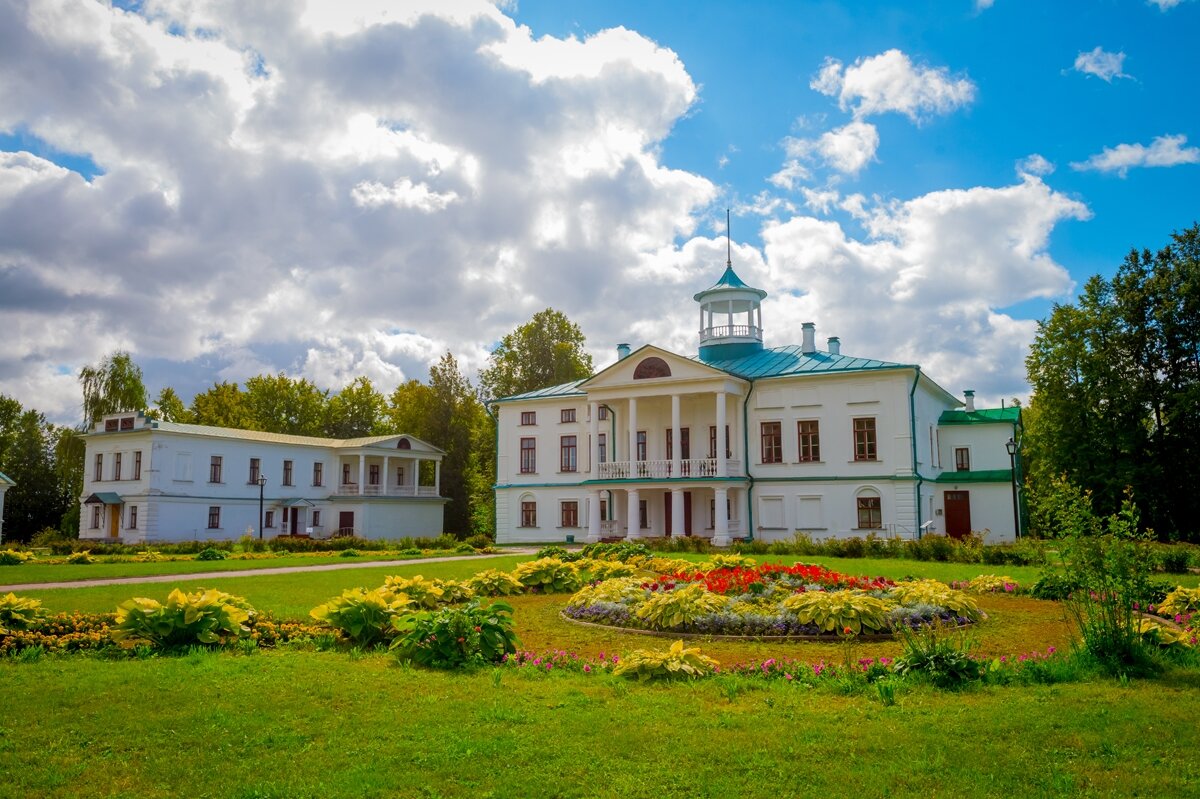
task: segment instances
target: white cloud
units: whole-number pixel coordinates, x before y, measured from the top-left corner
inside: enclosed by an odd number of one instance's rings
[[[1123,63],[1126,56],[1124,52],[1113,53],[1105,51],[1098,46],[1091,51],[1079,53],[1074,63],[1075,70],[1088,75],[1093,75],[1111,83],[1114,78],[1131,78],[1131,76],[1123,72]]]
[[[857,60],[847,68],[838,59],[827,58],[810,84],[811,88],[827,96],[836,97],[842,110],[852,110],[858,118],[892,111],[901,113],[916,121],[929,114],[946,114],[969,103],[974,99],[976,88],[969,78],[951,76],[947,68],[915,65],[906,54],[897,49],[892,49],[878,55]]]
[[[814,139],[787,137],[783,142],[787,158],[781,170],[767,179],[783,189],[794,190],[799,181],[808,179],[812,175],[807,164],[822,163],[843,174],[855,175],[874,159],[879,143],[878,131],[874,125],[860,121],[856,121],[827,132]]]
[[[981,12],[990,8],[994,5],[994,0],[975,0],[975,9],[977,12]]]
[[[403,178],[388,186],[372,181],[365,181],[356,185],[351,191],[351,195],[356,205],[371,208],[376,208],[386,205],[392,205],[398,208],[412,208],[428,213],[442,210],[460,198],[455,192],[438,193],[433,191],[424,183],[414,184],[409,178]]]
[[[1019,176],[1032,176],[1043,177],[1054,172],[1056,168],[1054,164],[1040,154],[1034,153],[1017,162],[1016,171]]]
[[[1160,11],[1165,12],[1174,7],[1181,4],[1184,0],[1147,0],[1147,5],[1153,5],[1158,7]]]
[[[1087,171],[1116,172],[1124,178],[1130,168],[1141,167],[1169,167],[1184,164],[1200,163],[1200,147],[1186,147],[1187,137],[1181,134],[1156,137],[1149,146],[1138,144],[1121,144],[1111,148],[1105,147],[1101,153],[1093,155],[1083,162],[1072,162],[1071,167],[1078,171]]]

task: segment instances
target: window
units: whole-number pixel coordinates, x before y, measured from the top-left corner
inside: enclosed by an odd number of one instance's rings
[[[603,463],[607,462],[607,441],[606,434],[600,432],[598,439],[598,454],[599,462]]]
[[[368,481],[370,485],[379,485],[380,481],[380,466],[376,464],[368,465]]]
[[[131,505],[129,509],[129,516],[128,529],[137,529],[138,513],[138,507],[135,505]]]
[[[122,453],[114,453],[113,480],[117,481],[121,480]]]
[[[128,430],[132,430],[134,427],[134,417],[125,417],[120,420],[120,429],[123,431]]]
[[[857,520],[859,529],[882,529],[881,510],[881,499],[876,496],[863,496],[857,498]]]
[[[396,485],[399,486],[404,485],[404,467],[398,466],[396,470]]]
[[[603,499],[600,502],[600,516],[601,520],[608,520],[607,504],[607,500]]]
[[[521,412],[520,423],[523,426],[531,426],[536,424],[536,412],[532,411]]]
[[[578,501],[571,500],[561,502],[561,527],[568,528],[578,527]]]
[[[103,453],[97,453],[95,457],[93,480],[98,482],[103,480]]]
[[[222,456],[211,456],[210,461],[210,483],[222,483]]]
[[[532,438],[521,438],[520,443],[520,472],[524,474],[529,474],[536,473],[536,439]]]
[[[572,408],[562,409],[560,413],[560,423],[572,423],[576,421],[576,409]]]
[[[210,506],[208,510],[208,529],[220,529],[220,507],[214,506]]]
[[[955,448],[955,470],[961,472],[966,471],[970,471],[970,456],[968,448]]]
[[[261,459],[257,458],[251,458],[250,461],[248,482],[252,484],[257,484],[261,473]]]
[[[717,456],[717,427],[714,425],[709,427],[709,453],[707,457],[715,459]],[[725,431],[726,451],[725,458],[732,458],[732,453],[730,445],[731,441],[729,431],[729,426],[725,425]]]
[[[275,528],[275,511],[265,511],[265,521],[264,526],[267,528]]]
[[[639,500],[639,525],[640,529],[648,529],[649,526],[648,521],[648,500]]]
[[[782,463],[782,443],[781,422],[761,422],[761,459],[763,464]]]
[[[819,422],[815,420],[798,421],[799,462],[820,462]]]
[[[313,510],[311,513],[311,525],[314,527],[319,527],[321,523],[321,512],[318,510]]]
[[[636,447],[637,451],[636,458],[639,461],[643,461],[647,460],[647,436],[646,431],[638,431],[636,435]]]
[[[690,432],[689,428],[681,428],[680,434],[681,446],[681,450],[680,455],[681,459],[686,460],[690,458]],[[665,429],[666,443],[666,455],[667,459],[673,459],[673,430],[669,428]]]
[[[608,419],[608,407],[604,405],[601,405],[598,410],[598,420],[602,421]]]
[[[342,485],[351,485],[350,469],[350,465],[345,463],[342,466]]]
[[[569,436],[562,436],[560,439],[560,470],[563,472],[575,472],[577,468],[577,437],[573,435]]]
[[[283,463],[283,467],[282,486],[293,486],[293,461],[289,460],[285,460]]]
[[[876,420],[871,416],[870,418],[857,418],[853,420],[854,444],[854,461],[873,461],[877,459]]]
[[[656,356],[651,356],[641,361],[634,370],[633,379],[637,380],[658,378],[671,376],[671,371],[668,364],[662,359]]]
[[[135,451],[134,456],[133,479],[136,480],[141,480],[142,460],[142,451]]]
[[[103,506],[99,505],[94,505],[92,508],[91,523],[91,529],[99,529],[101,524]]]
[[[118,419],[107,419],[104,424],[105,426],[105,432],[112,432],[118,430]]]
[[[536,527],[537,523],[536,502],[532,501],[521,501],[521,527]]]
[[[315,488],[323,485],[323,462],[314,462],[313,467],[313,473],[312,484]]]

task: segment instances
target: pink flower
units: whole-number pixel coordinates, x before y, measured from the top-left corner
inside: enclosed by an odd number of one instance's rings
[[[789,673],[785,673],[784,676],[786,680],[791,681],[793,680],[793,676]]]
[[[1056,647],[1052,646],[1049,646],[1047,650],[1048,655],[1049,654],[1054,654],[1056,651]]]
[[[586,673],[591,673],[592,670],[590,665],[586,664],[585,664],[583,668],[583,672]]]

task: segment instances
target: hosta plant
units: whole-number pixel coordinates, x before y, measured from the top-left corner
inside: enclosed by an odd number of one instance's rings
[[[1156,614],[1165,617],[1173,617],[1177,615],[1194,614],[1200,612],[1200,587],[1190,588],[1179,586],[1170,592],[1156,607]]]
[[[514,576],[526,587],[539,589],[548,593],[574,592],[581,586],[581,580],[575,564],[567,563],[555,558],[543,558],[519,564],[514,571]]]
[[[698,618],[721,610],[725,603],[725,597],[709,592],[702,584],[692,584],[675,590],[654,594],[635,609],[634,614],[647,628],[655,630],[666,630],[679,628],[695,622]]]
[[[67,559],[67,564],[78,565],[89,564],[96,563],[87,550],[81,550],[70,555]]]
[[[1141,636],[1151,642],[1165,647],[1178,646],[1190,646],[1193,636],[1186,631],[1159,623],[1149,618],[1142,617],[1134,621]]]
[[[154,550],[143,550],[136,555],[133,560],[140,563],[149,562],[160,562],[166,559],[162,554]]]
[[[967,588],[972,591],[983,593],[1014,593],[1020,590],[1016,580],[1008,576],[986,575],[981,575],[967,581]]]
[[[703,571],[710,571],[718,569],[726,569],[753,568],[758,565],[756,560],[751,557],[735,554],[712,554],[710,560],[700,565],[699,569]]]
[[[888,627],[888,613],[895,607],[895,603],[870,596],[862,592],[853,590],[841,590],[832,592],[812,591],[796,594],[784,600],[782,604],[788,610],[796,614],[799,621],[804,624],[813,624],[824,632],[841,632],[848,629],[855,634],[886,631]]]
[[[129,648],[143,641],[159,648],[168,649],[197,644],[211,645],[226,643],[250,634],[248,623],[253,611],[243,599],[215,589],[201,590],[186,594],[176,588],[169,594],[165,603],[150,598],[138,597],[122,603],[118,608],[110,634],[114,641]]]
[[[641,571],[657,575],[672,575],[684,572],[694,572],[699,570],[699,566],[695,563],[682,559],[663,557],[646,557],[632,559],[627,562]]]
[[[656,679],[691,679],[708,675],[714,672],[719,666],[717,661],[703,654],[698,647],[685,648],[682,640],[678,640],[669,649],[660,651],[636,650],[625,656],[614,668],[612,674],[636,678],[641,681],[648,681]]]
[[[512,628],[512,606],[498,600],[487,606],[481,606],[478,601],[473,600],[464,605],[411,614],[397,619],[395,630],[398,636],[392,646],[401,660],[413,662],[433,668],[450,669],[502,662],[506,655],[515,653],[519,642]]]
[[[587,581],[598,580],[606,580],[612,578],[628,577],[634,575],[637,570],[633,565],[625,563],[592,559],[582,559],[575,562],[575,565],[581,574],[581,577]]]
[[[385,579],[385,588],[397,594],[403,594],[418,607],[432,609],[442,605],[454,604],[468,600],[474,595],[473,590],[464,582],[437,579],[427,580],[420,574],[410,578],[390,576]]]
[[[616,603],[641,597],[645,594],[640,577],[623,577],[605,580],[594,585],[586,586],[572,596],[568,603],[568,607],[582,607],[601,602]]]
[[[510,573],[494,569],[489,569],[477,573],[465,582],[477,595],[490,596],[515,595],[524,592],[524,585]]]
[[[310,616],[337,629],[357,644],[364,647],[372,646],[390,638],[394,633],[394,623],[398,617],[409,612],[414,603],[407,595],[384,588],[379,588],[371,591],[361,588],[347,589],[339,596],[311,610]]]
[[[975,599],[961,591],[956,590],[936,580],[927,579],[900,583],[892,588],[889,595],[891,599],[901,604],[908,605],[921,603],[939,606],[952,611],[957,615],[975,621],[979,620],[982,616]]]
[[[0,634],[5,634],[11,631],[26,630],[46,616],[40,600],[29,598],[19,597],[11,592],[0,598]]]
[[[0,565],[19,565],[24,563],[33,558],[32,553],[9,549],[0,551]]]

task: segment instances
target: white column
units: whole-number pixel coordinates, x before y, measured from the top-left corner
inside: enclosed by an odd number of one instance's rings
[[[629,471],[629,477],[636,477],[637,437],[637,403],[636,398],[630,397],[629,402],[628,417],[627,421],[628,427],[628,443],[627,458],[630,464]]]
[[[359,457],[358,480],[358,494],[362,496],[364,492],[365,474],[365,454],[360,454]]]
[[[591,479],[599,479],[599,422],[598,415],[599,404],[596,402],[589,403],[590,425],[590,466],[589,470]]]
[[[700,306],[700,322],[699,331],[701,335],[703,335],[705,327],[704,323],[705,319],[705,310],[704,306]]]
[[[726,395],[724,391],[717,391],[716,397],[716,477],[727,477],[727,462],[726,455],[727,449],[726,432]]]
[[[600,541],[601,535],[601,518],[600,514],[601,496],[601,492],[597,490],[591,492],[589,503],[589,512],[588,533],[586,539],[587,543],[596,543]]]
[[[684,512],[684,492],[680,489],[671,489],[671,496],[672,510],[670,535],[675,536],[680,536],[684,535],[684,523],[685,519]]]
[[[434,485],[435,491],[435,496],[440,496],[440,461],[435,461],[435,481]]]
[[[413,475],[411,484],[412,486],[412,496],[416,496],[419,492],[418,487],[420,485],[421,467],[421,460],[418,458],[414,458],[412,464]]]
[[[680,419],[681,413],[680,406],[681,402],[679,394],[671,394],[672,430],[672,447],[671,476],[677,478],[682,476],[681,463],[681,430]]]
[[[627,540],[633,540],[641,537],[640,528],[640,521],[639,494],[637,490],[631,489],[627,491],[628,502],[627,505]]]
[[[381,486],[382,495],[388,495],[389,475],[389,466],[390,456],[386,455],[385,454],[383,462]]]
[[[714,489],[715,498],[714,506],[715,520],[714,535],[712,541],[713,546],[728,546],[730,542],[728,510],[728,497],[726,488],[718,488]]]
[[[733,318],[733,301],[728,299],[727,304],[727,323],[730,329],[728,334],[732,334]]]

